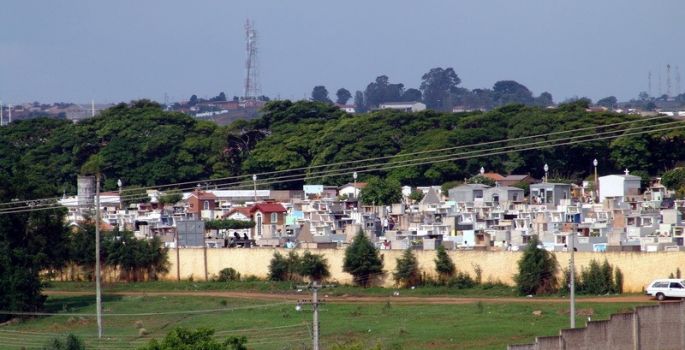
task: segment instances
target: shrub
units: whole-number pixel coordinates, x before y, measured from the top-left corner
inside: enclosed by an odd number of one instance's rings
[[[178,327],[168,333],[162,341],[158,342],[156,339],[152,339],[147,345],[139,348],[141,350],[165,350],[188,349],[236,350],[246,350],[247,338],[243,336],[239,337],[232,336],[227,338],[221,343],[214,337],[214,330],[205,328],[199,328],[196,330],[192,330],[181,327]]]
[[[454,263],[447,253],[445,247],[442,245],[440,245],[437,250],[436,259],[435,258],[436,271],[441,281],[445,282],[454,275],[456,268]]]
[[[462,272],[458,272],[447,281],[447,286],[458,289],[463,289],[472,288],[476,286],[475,281],[467,274]]]
[[[57,338],[50,340],[48,344],[42,348],[44,350],[85,350],[85,346],[82,340],[76,336],[72,334],[68,334],[64,340]]]
[[[287,258],[278,252],[275,252],[270,262],[269,267],[269,279],[273,281],[284,281],[288,279],[288,266],[289,266]]]
[[[616,267],[614,271],[615,272],[614,281],[614,291],[619,294],[623,293],[623,281],[624,279],[623,274],[620,268]]]
[[[539,247],[540,242],[536,236],[532,236],[521,258],[518,263],[518,273],[515,278],[518,295],[529,295],[550,294],[556,291],[558,282],[557,279],[558,263],[553,255],[547,251]]]
[[[349,273],[353,276],[353,280],[355,284],[366,287],[370,286],[371,278],[375,276],[383,273],[383,262],[380,257],[379,252],[374,246],[372,242],[368,239],[361,229],[355,237],[352,243],[346,249],[343,264],[343,271]]]
[[[215,280],[216,281],[220,282],[239,281],[240,279],[240,273],[235,270],[236,269],[230,268],[223,268],[219,273],[219,274]]]
[[[396,269],[392,276],[398,285],[405,287],[414,286],[420,284],[421,280],[420,273],[417,260],[411,249],[411,248],[406,249],[401,257],[397,259]]]
[[[313,254],[308,251],[306,251],[300,260],[299,273],[301,275],[309,278],[314,281],[321,281],[322,279],[330,276],[330,273],[327,261],[323,255]]]

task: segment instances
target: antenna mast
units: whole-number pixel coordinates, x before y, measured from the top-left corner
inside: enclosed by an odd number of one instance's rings
[[[649,96],[652,96],[652,73],[650,70],[648,73],[648,92]]]
[[[671,95],[671,65],[669,64],[667,64],[667,68],[666,73],[667,74],[666,79],[666,94],[669,98]]]
[[[679,70],[679,66],[675,66],[675,95],[680,95],[681,93],[681,85],[680,87],[681,79]]]
[[[257,56],[258,51],[257,48],[257,33],[254,27],[254,22],[247,19],[245,24],[246,46],[246,52],[247,56],[246,61],[246,76],[244,90],[244,99],[256,99],[260,93],[260,89],[258,85]]]

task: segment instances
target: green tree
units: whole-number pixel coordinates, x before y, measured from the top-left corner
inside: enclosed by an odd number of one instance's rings
[[[405,91],[402,95],[402,101],[411,102],[418,102],[422,101],[422,92],[419,90],[414,88],[410,88]]]
[[[387,75],[381,75],[376,78],[374,82],[370,83],[365,89],[364,94],[365,108],[371,108],[378,107],[379,104],[386,102],[395,102],[400,101],[404,91],[404,84],[391,84]]]
[[[616,107],[618,102],[616,97],[614,96],[610,96],[601,99],[596,102],[597,105],[611,109],[615,108]]]
[[[312,101],[327,103],[332,103],[332,102],[328,96],[328,92],[325,86],[319,85],[320,86],[315,86],[312,91],[311,98]]]
[[[419,190],[413,190],[410,195],[409,198],[411,200],[417,203],[421,201],[423,199],[424,195],[425,194],[421,191]]]
[[[175,189],[173,190],[169,190],[160,195],[158,199],[160,204],[163,208],[166,204],[175,204],[181,201],[183,197],[182,192],[179,190]]]
[[[352,275],[354,283],[367,288],[377,276],[383,273],[383,262],[380,257],[379,252],[361,229],[355,237],[352,243],[346,248],[343,263],[343,271]]]
[[[495,181],[487,177],[481,175],[477,175],[468,179],[467,182],[469,184],[481,184],[489,186],[494,186],[496,185]]]
[[[357,91],[355,92],[354,101],[356,111],[360,113],[366,111],[366,107],[364,99],[364,95],[362,91]]]
[[[685,187],[685,168],[680,168],[680,167],[665,172],[661,177],[661,181],[663,185],[672,190],[678,190]]]
[[[278,252],[275,252],[270,262],[269,267],[269,280],[276,281],[284,281],[288,279],[289,269],[287,258]]]
[[[551,106],[554,104],[552,95],[548,92],[543,92],[536,98],[534,103],[536,106],[545,107]]]
[[[336,103],[341,105],[345,105],[352,97],[350,91],[344,88],[341,88],[337,90],[336,94],[337,100],[336,98]]]
[[[557,278],[558,264],[555,258],[551,253],[540,247],[541,244],[537,236],[531,236],[530,240],[526,247],[521,258],[518,263],[518,273],[515,277],[517,291],[519,295],[541,295],[554,293],[557,289]]]
[[[448,254],[444,246],[440,244],[437,250],[435,261],[436,271],[441,281],[444,283],[455,274],[456,268],[454,263]]]
[[[330,276],[329,266],[327,260],[323,255],[317,254],[313,254],[309,251],[305,251],[300,261],[300,269],[299,274],[305,277],[309,277],[313,281],[319,281]]]
[[[398,203],[402,200],[401,186],[398,182],[392,179],[388,179],[384,180],[376,177],[372,177],[367,180],[367,185],[360,191],[360,199],[364,204],[387,205],[394,203]]]
[[[396,268],[393,274],[393,276],[395,283],[403,287],[415,286],[421,283],[421,277],[418,262],[411,248],[407,248],[403,253],[401,257],[397,259]]]
[[[206,328],[200,328],[193,330],[181,327],[178,327],[167,334],[163,340],[159,342],[154,338],[145,346],[139,348],[139,350],[246,350],[247,337],[230,337],[221,342],[215,339],[214,334],[214,330]]]
[[[513,80],[505,80],[503,81],[499,81],[495,83],[492,90],[494,95],[494,101],[496,105],[503,106],[509,104],[525,104],[529,105],[533,103],[533,96],[529,89],[523,85]]]
[[[434,110],[447,111],[451,111],[453,106],[448,103],[450,95],[456,92],[461,80],[451,67],[445,69],[438,67],[432,69],[422,76],[422,82],[420,86],[422,93],[423,99],[427,107]]]

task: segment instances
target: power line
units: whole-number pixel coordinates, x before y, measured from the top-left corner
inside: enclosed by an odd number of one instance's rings
[[[474,147],[478,147],[506,142],[511,142],[556,135],[560,135],[582,131],[604,128],[634,123],[639,123],[659,119],[669,119],[665,116],[655,116],[641,119],[587,127],[558,131],[547,133],[520,137],[512,139],[505,139],[483,142],[475,144],[462,145],[443,148],[405,153],[399,153],[394,155],[368,158],[357,160],[330,163],[318,165],[265,172],[254,174],[260,177],[263,176],[298,171],[315,169],[339,165],[347,165],[394,158],[395,157],[403,157],[422,154]],[[150,189],[157,189],[191,184],[195,185],[207,182],[214,182],[235,179],[245,178],[245,181],[249,181],[250,174],[246,174],[212,179],[206,179],[174,183],[170,184],[126,189],[122,189],[122,193]],[[19,203],[31,203],[47,201],[56,201],[60,199],[59,197],[52,197],[27,200],[15,201],[4,203],[0,203],[1,206],[13,205]]]

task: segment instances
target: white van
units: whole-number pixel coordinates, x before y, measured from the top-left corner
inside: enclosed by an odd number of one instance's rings
[[[657,300],[662,301],[666,298],[685,298],[685,280],[679,279],[658,279],[649,284],[646,289],[646,294],[655,297]]]

